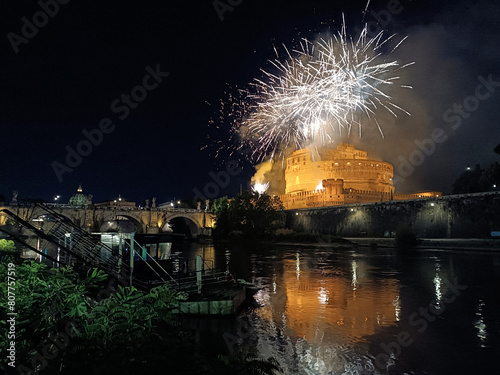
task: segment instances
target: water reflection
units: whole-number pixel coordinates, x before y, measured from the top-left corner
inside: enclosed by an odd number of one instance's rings
[[[286,302],[284,308],[287,318],[286,334],[301,337],[312,342],[318,338],[318,330],[322,331],[326,330],[331,331],[332,335],[345,342],[357,342],[365,336],[374,334],[378,326],[388,326],[397,321],[397,315],[392,302],[398,299],[399,289],[398,280],[389,278],[375,283],[368,276],[365,263],[361,261],[352,261],[352,278],[346,276],[342,277],[319,272],[322,270],[308,268],[307,264],[303,264],[300,278],[295,277],[291,260],[284,259],[282,281],[286,298],[281,298]]]
[[[435,276],[433,280],[433,281],[435,288],[435,301],[434,306],[436,310],[440,310],[442,306],[442,280],[440,276],[441,266],[438,258],[435,258]]]
[[[477,307],[476,314],[477,318],[474,322],[474,327],[477,331],[476,335],[480,342],[480,346],[481,348],[485,348],[486,346],[485,342],[486,344],[487,333],[486,326],[483,314],[483,310],[485,306],[485,303],[480,299]]]
[[[356,260],[353,260],[352,263],[352,280],[351,284],[353,288],[353,293],[357,288],[357,265]],[[354,296],[355,296],[354,292],[353,295]]]
[[[294,364],[284,363],[289,373],[301,373],[322,374],[331,371],[352,371],[359,370],[368,371],[373,368],[371,359],[365,355],[366,351],[356,354],[355,347],[359,348],[366,344],[365,338],[376,333],[379,328],[392,326],[398,321],[401,308],[399,294],[399,281],[395,278],[390,277],[374,280],[369,271],[370,266],[362,259],[321,259],[318,263],[303,254],[296,253],[285,256],[278,272],[275,266],[269,282],[265,277],[258,280],[265,287],[256,296],[257,301],[263,306],[254,312],[258,318],[255,322],[256,331],[261,333],[258,339],[258,346],[266,353],[288,353],[289,358],[295,358]]]
[[[413,341],[409,347],[401,348],[400,355],[389,355],[392,364],[389,374],[445,374],[496,373],[492,371],[472,371],[462,359],[473,354],[478,359],[474,365],[486,367],[494,361],[491,351],[500,346],[500,340],[496,313],[500,308],[496,293],[500,285],[500,268],[492,255],[465,254],[428,252],[411,255],[399,255],[394,251],[315,249],[271,247],[253,248],[212,248],[206,246],[193,252],[190,257],[199,254],[214,261],[218,268],[228,269],[239,278],[244,278],[261,286],[261,291],[255,296],[261,307],[243,312],[241,317],[250,324],[252,334],[241,338],[241,343],[258,350],[262,357],[275,357],[287,374],[386,374],[387,369],[375,368],[375,357],[384,351],[382,345],[392,344],[401,332],[408,332]],[[221,338],[224,332],[216,332],[208,341],[209,345]],[[470,287],[456,293],[459,284]],[[429,312],[429,303],[434,304],[435,315]],[[429,319],[422,315],[422,311],[429,313]],[[238,329],[230,332],[239,337]],[[416,320],[409,319],[416,312]]]

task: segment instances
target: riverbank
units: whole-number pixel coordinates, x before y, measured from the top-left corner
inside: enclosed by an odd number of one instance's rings
[[[284,240],[286,241],[255,241],[264,245],[288,246],[299,246],[301,247],[347,249],[357,247],[397,248],[395,238],[356,237],[339,238],[335,237],[332,241],[321,236],[317,236],[318,240],[310,242],[296,241]],[[450,250],[473,251],[489,251],[500,252],[500,239],[494,239],[444,238],[433,238],[429,239],[419,239],[419,243],[415,249],[431,249]],[[233,241],[220,241],[219,242],[230,243]]]
[[[500,239],[473,239],[465,238],[467,239],[455,238],[434,238],[430,239],[420,239],[417,249],[433,249],[452,250],[475,251],[500,251]],[[375,245],[381,248],[396,248],[395,238],[357,238],[351,237],[345,239],[359,246],[369,246],[373,247]]]

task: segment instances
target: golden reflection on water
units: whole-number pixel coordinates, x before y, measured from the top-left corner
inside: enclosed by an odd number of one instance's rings
[[[340,344],[359,342],[366,336],[373,335],[379,327],[385,327],[395,324],[400,318],[399,282],[395,278],[389,278],[374,280],[369,277],[366,265],[362,260],[352,260],[349,272],[333,268],[309,269],[308,264],[300,261],[300,257],[296,253],[296,259],[283,259],[283,274],[277,275],[273,281],[278,286],[259,295],[264,306],[258,313],[263,319],[274,322],[287,336],[304,338],[311,343],[321,341],[326,336]]]

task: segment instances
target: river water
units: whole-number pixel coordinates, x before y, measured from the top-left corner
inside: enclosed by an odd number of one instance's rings
[[[242,345],[255,347],[262,357],[274,357],[288,374],[500,374],[500,253],[420,250],[412,253],[402,253],[392,249],[348,248],[321,248],[293,246],[259,245],[255,246],[221,245],[217,246],[196,244],[183,255],[192,258],[200,254],[220,269],[228,269],[235,277],[251,281],[263,288],[254,297],[261,307],[244,309],[237,319],[190,319],[191,326],[197,329],[197,337],[202,347],[210,352],[231,351]]]

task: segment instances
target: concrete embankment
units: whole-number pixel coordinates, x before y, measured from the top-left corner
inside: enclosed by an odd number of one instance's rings
[[[458,238],[435,238],[431,239],[420,239],[420,244],[415,248],[420,249],[454,250],[461,251],[496,251],[500,252],[500,239],[476,239],[466,238],[462,239]],[[395,238],[352,238],[345,238],[359,246],[374,246],[374,243],[377,247],[396,248]]]
[[[500,230],[500,192],[491,192],[474,194],[459,195],[402,201],[394,201],[365,204],[346,205],[290,210],[286,211],[287,218],[286,227],[297,232],[327,234],[339,237],[374,237],[378,238],[391,237],[402,227],[407,227],[419,238],[472,238],[490,238],[492,232]]]

